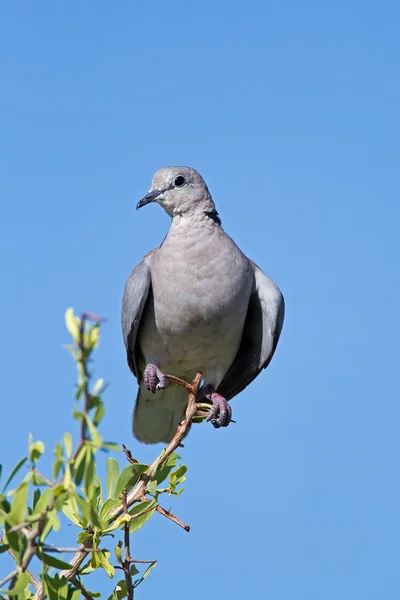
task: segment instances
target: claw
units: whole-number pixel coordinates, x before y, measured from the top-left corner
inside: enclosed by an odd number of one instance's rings
[[[143,374],[143,378],[146,389],[154,394],[157,390],[161,390],[166,388],[168,384],[168,380],[165,374],[155,365],[150,363],[146,367]]]
[[[212,406],[206,420],[207,422],[211,422],[214,428],[227,427],[231,421],[232,417],[232,409],[227,400],[217,393],[212,386],[207,386],[203,391],[205,397],[212,402]]]

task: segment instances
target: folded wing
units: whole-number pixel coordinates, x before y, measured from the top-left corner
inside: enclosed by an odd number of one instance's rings
[[[267,367],[275,351],[283,325],[285,308],[283,296],[276,284],[267,276],[261,270],[254,262],[250,261],[254,272],[255,284],[250,299],[241,342],[237,355],[218,388],[217,392],[227,399],[231,399],[251,383],[263,369]]]
[[[140,382],[141,377],[138,367],[138,362],[140,359],[140,351],[136,342],[141,319],[145,305],[151,291],[151,275],[150,268],[152,256],[155,250],[151,250],[132,271],[127,280],[123,296],[121,318],[123,334],[127,355],[127,359],[130,369]]]

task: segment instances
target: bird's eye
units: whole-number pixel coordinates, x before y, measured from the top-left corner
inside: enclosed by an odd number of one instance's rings
[[[186,182],[185,178],[182,176],[178,176],[175,178],[174,185],[177,187],[182,187]]]

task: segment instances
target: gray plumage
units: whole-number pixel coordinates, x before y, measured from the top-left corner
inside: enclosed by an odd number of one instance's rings
[[[128,363],[139,384],[139,388],[134,415],[134,436],[145,443],[170,442],[179,422],[183,419],[187,402],[187,392],[172,384],[154,393],[147,388],[143,376],[147,364],[156,365],[161,371],[191,381],[198,370],[202,372],[204,380],[203,390],[209,386],[228,401],[241,391],[269,364],[278,342],[284,319],[284,300],[279,288],[261,270],[257,265],[245,256],[223,229],[213,201],[204,180],[196,170],[186,167],[164,167],[155,174],[150,191],[138,204],[138,208],[150,202],[158,202],[172,218],[169,232],[160,247],[149,252],[130,274],[125,287],[122,306],[122,325]]]

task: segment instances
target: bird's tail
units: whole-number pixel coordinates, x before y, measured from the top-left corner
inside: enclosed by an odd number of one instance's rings
[[[184,418],[188,400],[188,392],[184,389],[173,384],[171,384],[163,390],[159,390],[154,394],[146,390],[141,383],[137,396],[133,420],[133,432],[135,437],[140,441],[148,444],[152,444],[160,442],[169,443],[172,439],[176,431],[178,425]]]

